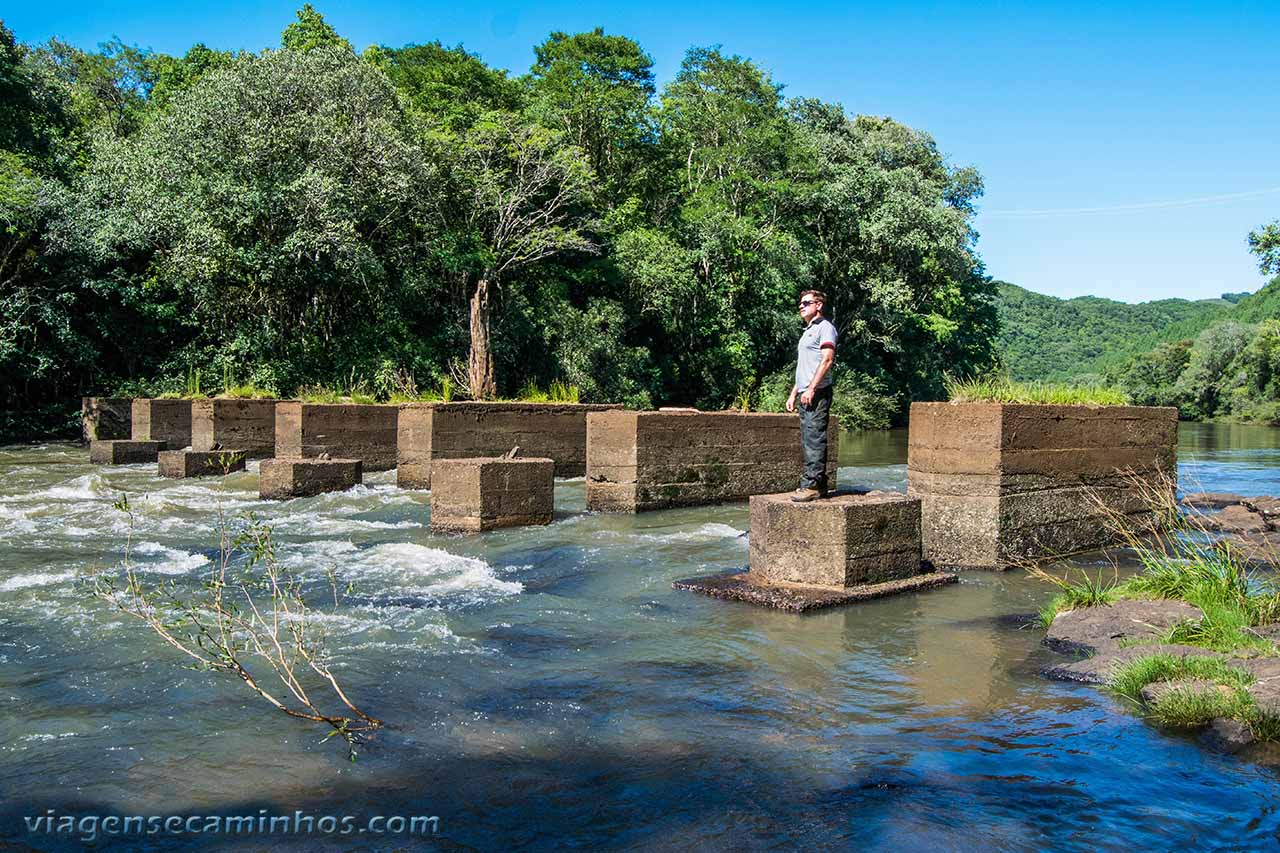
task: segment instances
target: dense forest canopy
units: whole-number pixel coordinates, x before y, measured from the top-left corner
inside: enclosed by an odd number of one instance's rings
[[[462,47],[430,42],[356,49],[307,4],[283,30],[279,49],[226,52],[198,44],[176,57],[111,42],[90,53],[59,41],[24,45],[0,21],[0,254],[0,437],[32,436],[70,423],[80,394],[181,392],[202,374],[206,393],[237,383],[288,396],[303,388],[365,389],[380,397],[450,384],[473,397],[511,396],[530,386],[575,385],[585,401],[780,409],[790,387],[800,290],[823,289],[842,338],[836,375],[838,412],[853,426],[900,424],[910,400],[942,397],[944,379],[1003,367],[1020,379],[1110,378],[1140,401],[1179,405],[1187,417],[1276,417],[1280,285],[1206,301],[1166,300],[1134,306],[1098,299],[1054,300],[987,278],[977,252],[972,220],[983,184],[976,170],[952,166],[929,135],[888,118],[850,113],[842,105],[793,97],[750,60],[713,47],[691,47],[671,81],[659,86],[650,56],[633,39],[600,31],[549,34],[524,75],[494,68]],[[1247,237],[1264,275],[1280,275],[1280,223],[1269,223]]]
[[[60,42],[25,45],[0,23],[0,388],[6,399],[0,434],[29,434],[68,418],[80,394],[177,392],[197,369],[212,392],[223,377],[289,395],[302,386],[410,376],[424,389],[454,375],[472,396],[513,395],[529,383],[577,385],[583,399],[658,404],[780,406],[794,355],[799,290],[824,289],[843,337],[837,380],[848,418],[872,426],[900,417],[910,399],[940,395],[944,374],[982,369],[994,362],[995,292],[976,253],[972,215],[983,185],[975,170],[950,166],[929,135],[884,117],[853,115],[837,104],[784,96],[782,87],[751,61],[716,48],[691,48],[671,82],[659,87],[650,57],[630,38],[601,31],[549,34],[526,74],[511,75],[463,49],[434,42],[357,50],[308,5],[283,30],[280,48],[239,54],[196,45],[179,58],[112,42],[91,53]]]

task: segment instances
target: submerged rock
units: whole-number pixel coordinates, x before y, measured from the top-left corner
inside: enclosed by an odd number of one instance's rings
[[[1198,608],[1180,601],[1123,600],[1108,606],[1081,608],[1057,614],[1044,639],[1046,645],[1063,652],[1098,652],[1118,647],[1121,641],[1143,641],[1156,640],[1181,621],[1202,619],[1204,614]]]
[[[1223,660],[1227,665],[1249,672],[1256,681],[1245,688],[1263,714],[1280,717],[1280,657],[1263,655],[1250,648],[1227,655],[1197,646],[1153,642],[1179,621],[1204,618],[1200,609],[1179,601],[1121,601],[1108,606],[1082,608],[1057,615],[1049,629],[1043,643],[1061,651],[1085,653],[1090,657],[1043,668],[1040,675],[1050,679],[1102,686],[1110,682],[1119,666],[1160,653],[1180,658],[1211,657]],[[1216,718],[1199,731],[1201,745],[1219,752],[1234,754],[1257,742],[1251,727],[1235,719]],[[1155,704],[1174,691],[1233,694],[1234,688],[1203,679],[1183,679],[1170,682],[1153,682],[1143,687],[1138,696],[1145,705]],[[1280,639],[1280,624],[1257,627],[1254,632],[1266,639]]]

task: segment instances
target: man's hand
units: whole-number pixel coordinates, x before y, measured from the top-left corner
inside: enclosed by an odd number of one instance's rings
[[[785,406],[787,412],[794,413],[796,409],[796,401],[797,393],[795,387],[787,398]]]
[[[810,388],[800,395],[800,402],[802,406],[807,408],[812,405],[814,394],[814,390]]]

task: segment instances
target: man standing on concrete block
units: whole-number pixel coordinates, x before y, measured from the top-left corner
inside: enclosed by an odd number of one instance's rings
[[[833,324],[823,316],[826,295],[816,290],[806,290],[801,295],[799,310],[806,327],[800,338],[794,387],[786,402],[787,412],[795,412],[798,397],[804,465],[800,486],[790,499],[799,502],[811,501],[825,496],[828,488],[826,473],[828,446],[828,423],[832,401],[831,372],[836,350],[837,333]]]

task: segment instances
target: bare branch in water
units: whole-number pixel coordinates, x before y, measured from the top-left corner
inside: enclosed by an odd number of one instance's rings
[[[123,612],[142,621],[166,643],[194,661],[197,668],[234,675],[265,702],[289,716],[331,727],[328,737],[339,736],[347,743],[351,760],[368,733],[384,727],[384,722],[362,711],[348,696],[331,670],[323,632],[317,627],[314,612],[303,598],[301,581],[278,562],[270,526],[246,515],[244,528],[232,535],[226,520],[219,512],[220,547],[217,566],[205,582],[203,595],[185,596],[171,579],[149,586],[142,583],[131,559],[134,516],[126,495],[114,504],[129,518],[122,579],[102,573],[93,576],[93,593]],[[328,573],[333,609],[338,606],[341,596],[335,575]],[[345,710],[324,710],[336,700]]]

